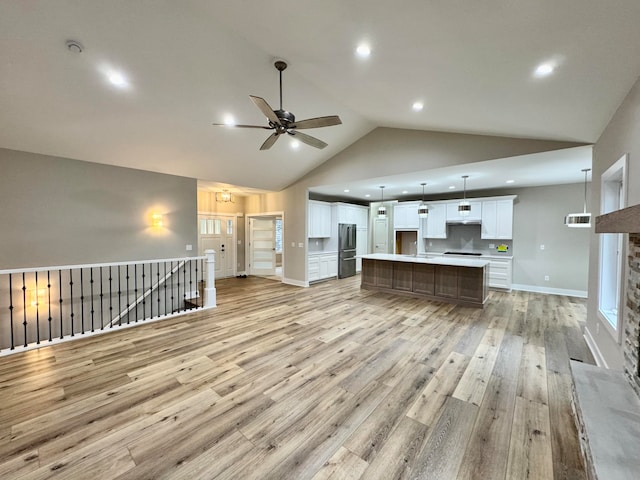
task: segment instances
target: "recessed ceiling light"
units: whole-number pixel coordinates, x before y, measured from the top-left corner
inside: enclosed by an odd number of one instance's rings
[[[297,140],[294,139],[290,141],[291,148],[295,150],[299,148],[300,144],[301,143]]]
[[[128,83],[126,79],[122,73],[115,71],[109,72],[107,77],[110,83],[117,87],[122,88],[127,87]]]
[[[369,194],[365,194],[365,198],[368,198],[372,195]]]
[[[344,189],[343,191],[344,193],[348,193],[351,191],[348,189]]]
[[[356,49],[356,53],[359,57],[364,58],[366,58],[370,56],[371,52],[371,50],[369,46],[365,44],[360,44]]]
[[[234,117],[230,115],[226,115],[224,119],[224,124],[230,126],[234,126],[236,123]]]
[[[447,188],[452,189],[450,190],[457,188],[453,185],[451,185]]]
[[[537,78],[545,77],[554,72],[555,66],[554,64],[550,62],[546,62],[539,65],[534,72],[534,76],[539,77]]]
[[[512,179],[507,180],[505,183],[510,184],[514,183],[516,181]]]
[[[403,194],[405,194],[410,193],[406,190],[403,190],[402,193]]]
[[[421,102],[414,102],[412,106],[412,109],[417,112],[422,110],[424,108],[424,104]]]

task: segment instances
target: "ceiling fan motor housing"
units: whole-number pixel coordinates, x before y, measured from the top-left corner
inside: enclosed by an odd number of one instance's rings
[[[290,112],[283,110],[275,110],[274,112],[279,119],[280,119],[282,123],[295,123],[295,115]]]

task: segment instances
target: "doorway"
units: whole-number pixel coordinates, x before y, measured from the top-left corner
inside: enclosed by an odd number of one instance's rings
[[[215,251],[215,278],[223,278],[235,276],[236,272],[236,216],[214,215],[199,215],[199,226],[198,245],[199,255],[204,255],[205,250],[211,249]]]
[[[282,214],[266,214],[262,215],[247,216],[249,236],[249,241],[247,245],[248,251],[248,266],[247,270],[250,275],[264,276],[265,277],[282,281],[283,275],[283,221]]]

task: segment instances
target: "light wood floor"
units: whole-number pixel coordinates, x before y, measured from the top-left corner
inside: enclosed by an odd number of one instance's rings
[[[585,479],[571,408],[569,357],[592,362],[578,327],[586,314],[583,300],[542,294],[492,292],[488,306],[481,310],[360,290],[358,276],[302,289],[259,278],[229,279],[218,283],[219,308],[115,333],[0,358],[0,477],[4,479],[308,479],[445,479]]]

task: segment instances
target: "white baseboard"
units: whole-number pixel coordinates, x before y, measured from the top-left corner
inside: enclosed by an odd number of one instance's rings
[[[584,333],[584,337],[587,344],[598,366],[603,367],[609,369],[608,365],[601,353],[596,343],[591,334],[590,330],[585,325]]]
[[[512,289],[515,290],[556,295],[573,296],[573,297],[586,298],[589,296],[587,291],[564,289],[545,287],[536,286],[532,285],[512,284]]]
[[[283,277],[282,282],[282,283],[295,286],[302,287],[309,287],[309,282],[296,280],[288,278]]]

